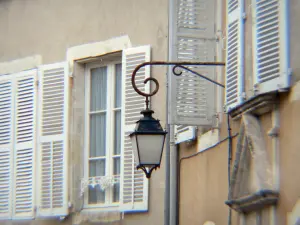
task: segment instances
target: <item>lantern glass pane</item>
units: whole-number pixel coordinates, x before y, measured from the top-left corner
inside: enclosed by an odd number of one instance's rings
[[[140,163],[138,155],[139,154],[138,152],[138,148],[136,139],[136,135],[133,135],[129,138],[131,138],[132,148],[134,156],[135,162],[138,166]]]
[[[160,164],[161,156],[163,148],[164,141],[165,135],[164,135],[142,134],[144,135],[137,135],[138,144],[139,148],[140,164],[145,165],[156,165]]]

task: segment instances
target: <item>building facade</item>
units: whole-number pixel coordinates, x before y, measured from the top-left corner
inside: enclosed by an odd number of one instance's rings
[[[0,224],[165,224],[164,216],[169,215],[167,224],[241,224],[245,225],[279,224],[299,224],[300,216],[298,165],[298,146],[297,131],[300,127],[298,112],[300,108],[298,54],[300,50],[297,43],[300,34],[297,23],[300,6],[297,0],[192,0],[116,1],[76,0],[54,1],[34,0],[30,1],[4,0],[0,2],[0,26],[2,30],[0,37],[0,155]],[[137,73],[137,86],[146,92],[155,87],[142,82],[149,76],[156,78],[160,84],[160,90],[151,100],[151,108],[163,126],[171,129],[160,169],[152,173],[151,180],[147,180],[142,172],[136,170],[128,136],[140,116],[139,112],[144,108],[144,99],[136,94],[131,85],[131,74],[137,65],[147,61],[220,62],[220,66],[190,66],[186,68],[146,67]],[[194,71],[210,80],[196,76],[188,70]],[[171,170],[166,183],[167,167]]]
[[[209,132],[198,131],[198,139],[194,141],[180,145],[179,176],[179,224],[294,224],[299,224],[299,180],[295,174],[298,169],[298,141],[296,133],[299,128],[298,112],[300,107],[298,95],[299,79],[297,57],[299,50],[296,41],[300,34],[297,26],[299,5],[298,1],[228,1],[223,8],[227,8],[222,17],[224,21],[221,34],[217,36],[227,42],[221,62],[226,60],[226,67],[224,71],[225,94],[223,98],[225,103],[225,111],[229,116],[229,121],[224,113],[221,122],[217,128],[211,128]],[[231,134],[232,141],[228,133],[228,120]]]
[[[0,224],[91,224],[95,223],[132,224],[163,224],[164,203],[164,166],[152,176],[151,183],[146,179],[141,171],[135,170],[128,134],[140,116],[139,112],[144,108],[144,99],[135,93],[130,82],[132,72],[136,65],[149,60],[167,60],[168,30],[168,1],[159,1],[111,1],[4,1],[0,1],[1,45],[0,67],[1,81],[1,129],[4,133],[1,137],[1,182]],[[152,100],[151,106],[155,111],[155,116],[161,118],[161,122],[165,127],[165,91],[161,90]],[[167,69],[152,69],[151,76],[157,78],[161,84],[165,83]],[[143,80],[151,74],[148,68],[137,74],[138,86],[141,86]]]

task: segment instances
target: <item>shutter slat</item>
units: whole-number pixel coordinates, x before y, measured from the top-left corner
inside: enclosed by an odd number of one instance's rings
[[[13,210],[14,213],[13,218],[34,218],[34,204],[35,182],[34,176],[35,168],[35,147],[36,139],[35,135],[36,115],[36,98],[37,94],[35,85],[37,76],[37,70],[33,71],[28,71],[17,74],[15,82],[16,91],[15,106],[16,109],[15,114],[15,141],[14,164],[15,171],[14,172],[14,192],[13,197],[15,206]]]
[[[129,135],[136,123],[141,117],[140,111],[145,108],[145,98],[137,94],[132,87],[131,80],[132,73],[136,66],[144,62],[150,62],[150,46],[143,46],[140,47],[123,50],[122,65],[122,76],[124,86],[123,89],[123,94],[124,98],[122,107],[124,110],[122,114],[122,148],[121,152],[122,156],[121,183],[121,200],[120,207],[122,211],[148,211],[148,181],[141,170],[136,171],[133,153],[130,139],[128,135]],[[140,69],[136,76],[136,83],[139,89],[147,93],[150,88],[148,84],[145,86],[143,82],[146,78],[150,76],[150,68],[148,67]],[[140,193],[137,198],[136,193]]]
[[[39,186],[40,190],[39,201],[39,208],[38,215],[42,217],[55,216],[59,215],[65,217],[68,213],[68,208],[67,199],[68,195],[67,190],[67,174],[68,124],[69,79],[68,75],[67,62],[41,66],[40,72],[40,84],[41,101],[39,105],[41,106],[40,115],[40,123],[39,135],[40,140],[39,151],[40,155],[39,156],[40,172],[39,176],[40,180]]]
[[[286,39],[288,34],[287,29],[287,7],[288,0],[270,0],[262,1],[256,0],[253,4],[253,16],[254,20],[253,27],[253,35],[254,57],[254,83],[256,92],[255,94],[267,93],[268,92],[275,91],[280,88],[283,89],[289,87],[288,60],[287,51],[288,47]]]
[[[170,34],[172,37],[170,40],[170,61],[208,62],[215,62],[215,45],[216,45],[214,28],[215,22],[215,18],[214,1],[206,0],[176,0],[174,4],[174,9],[171,13],[173,21],[173,27],[170,28]],[[189,72],[183,70],[181,76],[174,76],[170,68],[169,73],[170,87],[169,102],[170,100],[169,123],[176,125],[189,125],[210,126],[213,124],[214,110],[214,104],[215,86],[211,83]],[[189,68],[215,81],[215,68],[204,66],[199,67],[191,66]],[[191,100],[190,97],[198,100],[200,101]]]
[[[243,0],[227,0],[227,45],[226,68],[226,85],[225,89],[226,93],[225,98],[226,104],[226,108],[227,112],[231,111],[231,110],[239,105],[243,102],[244,76],[243,62],[244,52],[243,50],[244,46],[244,31],[243,18],[244,4]]]

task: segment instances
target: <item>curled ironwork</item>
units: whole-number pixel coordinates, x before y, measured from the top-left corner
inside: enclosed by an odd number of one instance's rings
[[[154,170],[155,170],[161,166],[157,165],[154,165],[156,166],[152,166],[152,167],[147,169],[147,167],[143,166],[138,166],[136,167],[137,171],[139,169],[143,170],[143,171],[148,179],[150,178],[153,171]]]
[[[137,72],[142,68],[146,66],[160,65],[173,66],[173,67],[172,71],[174,75],[178,76],[182,75],[182,71],[176,71],[176,69],[181,68],[179,69],[185,70],[204,79],[217,85],[223,88],[225,87],[224,85],[213,80],[187,67],[192,66],[225,66],[225,62],[169,62],[157,61],[153,61],[151,62],[146,62],[138,65],[133,71],[131,79],[132,85],[135,91],[140,95],[146,97],[146,108],[148,108],[149,100],[149,98],[157,93],[159,89],[159,83],[156,78],[150,77],[145,79],[143,83],[145,84],[151,81],[154,82],[155,86],[154,90],[149,93],[145,93],[137,88],[135,79]]]

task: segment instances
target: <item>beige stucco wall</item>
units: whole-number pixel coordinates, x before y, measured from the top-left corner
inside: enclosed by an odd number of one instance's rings
[[[276,161],[274,146],[274,142],[268,133],[272,127],[272,119],[274,118],[272,112],[260,116],[264,139],[266,144],[266,150],[270,158],[271,165],[273,170],[273,181],[279,180],[279,189],[280,195],[277,207],[275,209],[269,208],[262,211],[262,224],[277,224],[283,225],[287,224],[288,216],[293,209],[300,196],[300,177],[296,175],[300,169],[299,159],[300,155],[299,147],[300,143],[299,135],[300,125],[299,115],[300,109],[300,83],[296,83],[300,78],[300,69],[299,58],[300,48],[298,43],[300,36],[300,29],[298,25],[300,18],[299,12],[300,8],[300,2],[297,0],[290,0],[290,60],[293,76],[293,86],[288,93],[280,93],[278,98],[279,104],[279,118],[280,122],[279,137],[279,165]],[[228,191],[227,168],[228,153],[227,142],[223,143],[205,152],[202,152],[191,158],[183,160],[180,169],[180,207],[179,211],[180,221],[180,225],[187,224],[204,224],[204,222],[209,220],[217,224],[227,224],[228,216],[228,208],[224,203],[227,198]],[[253,84],[252,78],[253,72],[252,56],[251,8],[251,0],[245,0],[246,17],[245,26],[245,85],[247,97],[253,94],[252,88]],[[180,144],[180,153],[181,157],[191,155],[197,152],[197,143],[192,144]],[[220,139],[226,138],[227,132],[225,114],[220,129]],[[242,224],[243,218],[233,211],[232,225]],[[235,121],[231,121],[232,133],[238,132],[240,120]],[[251,219],[256,219],[256,214],[244,216],[247,225],[256,223],[251,223]],[[233,158],[235,154],[236,140],[233,141]],[[276,166],[279,166],[279,174],[276,174]]]
[[[228,208],[224,203],[227,198],[228,189],[227,172],[227,162],[228,158],[227,145],[227,140],[216,147],[201,153],[194,157],[182,161],[180,169],[180,224],[202,224],[207,220],[213,221],[217,224],[227,224]],[[275,176],[280,179],[280,196],[279,200],[274,219],[278,221],[277,224],[286,224],[288,213],[292,211],[300,195],[300,179],[297,173],[300,169],[300,164],[298,163],[300,156],[299,148],[300,144],[299,136],[300,124],[299,116],[300,108],[299,88],[293,88],[289,94],[284,94],[280,96],[280,108],[279,153],[279,164],[280,174]],[[272,138],[267,133],[272,127],[272,114],[268,113],[260,117],[265,141],[268,154],[271,156],[271,163],[274,165]],[[191,146],[181,145],[181,156],[187,156],[196,152],[196,144]],[[264,213],[263,220],[272,221],[272,213],[270,209]],[[234,212],[233,220],[233,224],[239,224],[236,216]],[[236,140],[233,141],[233,157],[235,154]],[[234,127],[233,133],[238,132]],[[268,218],[264,215],[270,214]]]
[[[300,195],[300,177],[296,175],[300,169],[299,159],[300,157],[300,153],[299,149],[300,143],[299,135],[300,125],[299,115],[300,109],[300,99],[291,102],[289,97],[294,93],[292,91],[292,94],[281,97],[281,101],[280,106],[281,110],[280,121],[281,119],[280,132],[280,195],[280,199],[278,207],[279,217],[279,224],[284,224],[287,218],[287,212],[291,212],[298,199]]]
[[[0,27],[1,31],[0,40],[0,62],[7,62],[34,55],[39,55],[39,63],[46,64],[58,62],[66,60],[67,49],[71,47],[94,42],[100,42],[113,38],[127,35],[130,40],[132,46],[150,45],[152,51],[151,60],[167,60],[168,32],[168,0],[154,0],[150,1],[146,0],[73,0],[32,0],[28,1],[12,0],[0,0]],[[138,213],[126,214],[122,224],[163,224],[164,202],[164,163],[162,163],[162,167],[154,173],[151,178],[149,192],[149,213]],[[155,112],[155,117],[159,118],[162,124],[165,125],[165,89],[161,88],[157,95],[153,97],[152,107]],[[160,83],[161,87],[165,86],[165,79],[166,69],[152,69],[152,76],[156,77]],[[26,224],[56,224],[57,222],[48,220],[40,221],[27,221]],[[62,224],[71,224],[71,218],[67,218]],[[4,223],[0,221],[0,224],[10,224],[11,222]],[[21,224],[20,220],[15,222],[15,224]]]
[[[191,158],[182,160],[180,168],[180,182],[179,215],[179,225],[188,224],[192,225],[197,224],[204,224],[205,221],[211,221],[217,224],[227,224],[228,207],[224,203],[227,199],[228,192],[227,171],[227,142],[224,142],[216,147]],[[186,151],[182,150],[181,153],[188,155],[192,154],[193,149],[187,149]],[[234,138],[234,147],[236,142]]]
[[[293,81],[297,81],[300,80],[300,71],[299,56],[300,48],[299,44],[300,32],[299,22],[300,18],[299,12],[300,8],[300,2],[297,0],[290,0],[290,8],[289,6],[290,14],[290,19],[289,17],[290,26],[289,30],[290,34],[290,64],[292,71],[292,73]]]

